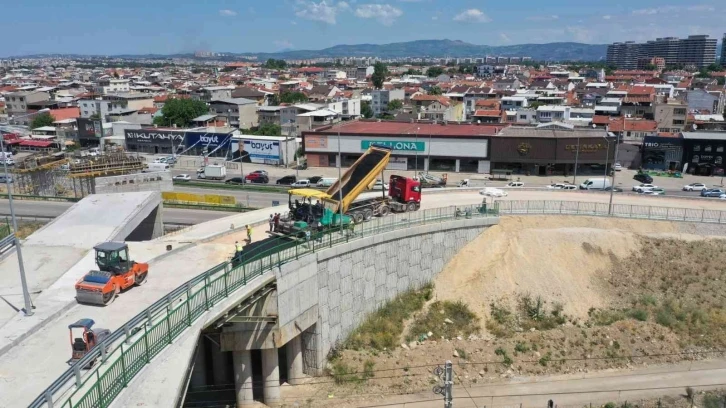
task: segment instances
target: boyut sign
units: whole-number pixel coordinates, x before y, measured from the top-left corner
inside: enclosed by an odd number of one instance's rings
[[[411,141],[400,141],[366,140],[362,140],[361,143],[361,149],[366,150],[372,145],[384,146],[390,148],[395,151],[417,151],[421,152],[425,151],[425,142]]]

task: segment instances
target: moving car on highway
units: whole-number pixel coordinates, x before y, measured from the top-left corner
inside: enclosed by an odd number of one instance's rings
[[[188,181],[192,180],[192,177],[188,174],[180,174],[173,177],[173,180],[178,181]]]
[[[281,185],[289,185],[294,183],[298,180],[297,179],[295,175],[289,175],[279,178],[276,182],[276,184]]]
[[[507,184],[506,187],[513,187],[515,188],[524,187],[524,183],[519,181],[514,181]]]
[[[252,183],[259,183],[266,184],[269,182],[269,178],[266,171],[262,170],[257,170],[245,176],[245,180],[246,180]]]
[[[311,185],[315,185],[324,177],[320,176],[311,176],[313,177],[308,177],[307,179]]]
[[[487,187],[487,188],[480,190],[479,194],[486,196],[493,197],[503,197],[507,196],[507,192],[503,190],[497,188]]]
[[[701,191],[707,188],[705,184],[701,183],[693,183],[686,185],[681,189],[684,191]]]
[[[643,191],[642,192],[643,195],[665,195],[665,190],[662,188],[661,188],[655,187],[657,188],[653,188],[647,189]]]
[[[632,191],[640,193],[650,189],[658,188],[658,186],[651,184],[644,183],[639,185],[635,186],[632,187]]]
[[[247,182],[241,177],[234,177],[229,179],[228,179],[224,182],[227,184],[234,184],[239,185],[244,184]]]
[[[290,186],[294,188],[306,188],[311,186],[312,185],[310,181],[307,179],[301,179],[291,184]]]
[[[649,184],[653,182],[653,178],[649,175],[644,173],[639,173],[634,176],[633,179],[640,182],[645,184]]]
[[[705,189],[701,191],[700,195],[703,197],[719,197],[723,194],[725,194],[724,190],[718,189]]]

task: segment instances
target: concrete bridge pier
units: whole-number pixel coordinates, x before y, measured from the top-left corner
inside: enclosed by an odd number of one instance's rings
[[[302,343],[301,334],[291,339],[287,344],[287,355],[288,377],[288,383],[291,385],[297,385],[302,383],[303,370]]]
[[[209,342],[212,366],[212,381],[215,386],[220,386],[230,384],[229,378],[230,378],[228,370],[229,354],[230,353],[222,351],[218,345],[211,341],[207,340]]]
[[[264,402],[267,406],[274,407],[280,406],[281,401],[280,392],[279,364],[278,359],[278,348],[273,348],[271,349],[262,349],[262,368],[264,384]]]
[[[238,408],[251,406],[256,404],[253,397],[253,375],[251,357],[250,351],[245,350],[231,352],[233,356],[234,370],[236,401]]]

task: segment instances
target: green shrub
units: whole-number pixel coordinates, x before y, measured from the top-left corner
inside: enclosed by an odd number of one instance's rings
[[[431,332],[435,338],[439,337],[452,338],[459,336],[468,336],[479,331],[478,317],[470,310],[466,304],[460,301],[455,302],[447,301],[438,301],[431,303],[426,313],[420,314],[415,318],[410,327],[406,339],[410,341],[414,340],[423,333]],[[445,323],[445,319],[449,319],[452,323]]]
[[[515,346],[515,351],[522,353],[525,353],[531,350],[530,349],[526,344],[527,343],[517,342]]]
[[[539,364],[542,366],[547,366],[548,364],[551,360],[551,353],[549,352],[547,353],[539,359]]]
[[[634,319],[640,321],[647,321],[649,314],[647,310],[643,309],[633,309],[629,312],[629,316]]]
[[[425,303],[432,298],[433,284],[428,284],[420,289],[407,291],[388,302],[378,310],[367,317],[362,324],[351,333],[343,344],[344,348],[357,350],[370,348],[376,350],[390,349],[396,346],[402,333],[404,321],[408,319],[416,312],[422,309]]]

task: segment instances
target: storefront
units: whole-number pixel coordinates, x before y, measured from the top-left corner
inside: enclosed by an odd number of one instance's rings
[[[665,137],[647,136],[644,138],[642,150],[642,168],[649,170],[661,170],[682,171],[681,165],[683,158],[683,140],[678,134],[678,137]]]
[[[155,129],[125,129],[124,133],[127,149],[132,152],[155,154],[172,154],[173,151],[177,153],[184,147],[184,131],[178,130],[167,130]]]
[[[724,174],[724,159],[726,147],[726,132],[682,132],[684,148],[684,172],[702,176],[720,176]]]
[[[549,176],[554,175],[572,175],[577,165],[577,174],[606,174],[606,167],[612,166],[615,150],[615,137],[607,135],[604,129],[575,128],[558,124],[541,127],[508,127],[491,139],[492,170],[509,171],[514,174]]]
[[[100,120],[96,120],[77,118],[76,122],[78,130],[78,145],[83,148],[97,147],[100,145],[100,141],[103,136],[108,136],[112,134],[112,129],[104,131],[103,124]]]
[[[464,125],[454,124],[448,125],[421,123],[356,121],[317,131],[303,132],[304,153],[309,167],[337,167],[341,162],[343,167],[349,167],[373,144],[391,147],[392,154],[387,170],[486,173],[490,172],[489,157],[489,138],[502,128],[499,126]]]

